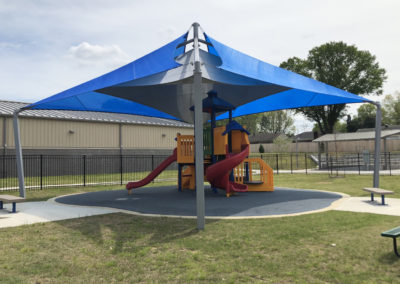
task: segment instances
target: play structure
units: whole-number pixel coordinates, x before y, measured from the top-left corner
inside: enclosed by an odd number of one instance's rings
[[[270,166],[265,163],[261,158],[249,158],[250,145],[248,137],[248,131],[237,122],[232,119],[232,111],[234,108],[231,104],[217,97],[216,92],[211,91],[203,101],[203,111],[210,115],[209,125],[205,129],[203,135],[205,181],[209,182],[213,190],[217,193],[217,188],[225,190],[227,198],[235,192],[258,191],[273,191],[273,172]],[[130,194],[133,188],[141,187],[149,183],[153,180],[172,163],[176,161],[178,164],[178,188],[181,192],[182,189],[195,189],[195,151],[194,142],[195,140],[193,135],[182,135],[178,134],[176,138],[177,146],[174,150],[172,155],[165,160],[145,178],[139,181],[127,183],[126,188]],[[216,114],[222,112],[229,112],[229,121],[226,126],[216,126]]]

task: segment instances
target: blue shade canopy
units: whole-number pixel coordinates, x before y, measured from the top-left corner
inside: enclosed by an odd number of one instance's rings
[[[194,55],[193,50],[186,51],[186,47],[188,32],[175,40],[155,51],[135,61],[102,76],[28,106],[31,109],[54,109],[95,111],[124,113],[180,120],[193,123],[193,112],[189,109],[193,104],[193,69]],[[219,98],[237,108],[233,112],[233,117],[274,110],[336,104],[369,102],[369,100],[317,81],[266,63],[244,54],[221,43],[204,33],[207,50],[200,50],[200,57],[203,82],[203,98],[210,91],[216,92]],[[218,119],[228,118],[226,113],[219,116]]]

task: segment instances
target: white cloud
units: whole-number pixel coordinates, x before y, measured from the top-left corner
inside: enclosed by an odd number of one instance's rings
[[[103,0],[94,1],[90,0],[70,1],[66,0],[14,1],[0,0],[0,99],[10,99],[30,101],[46,97],[103,74],[121,65],[147,54],[186,32],[190,24],[196,21],[200,23],[205,32],[217,40],[240,51],[275,65],[293,56],[304,58],[310,49],[326,42],[341,40],[349,44],[355,44],[360,50],[367,50],[377,57],[380,66],[387,70],[388,79],[384,86],[384,93],[388,94],[400,89],[400,62],[399,58],[400,42],[400,19],[398,12],[400,8],[400,1],[392,0],[379,1],[373,0],[347,0],[267,1],[249,0],[245,1],[213,0],[205,0],[193,10],[192,0],[148,1],[119,0],[116,6],[115,1]],[[306,128],[301,121],[298,126],[299,130]]]
[[[99,65],[118,66],[124,64],[128,62],[128,57],[126,53],[117,45],[93,45],[87,42],[83,42],[75,46],[72,46],[69,48],[67,57],[76,61],[80,65],[86,66]]]

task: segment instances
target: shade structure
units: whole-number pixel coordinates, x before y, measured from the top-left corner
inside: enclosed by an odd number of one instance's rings
[[[35,109],[54,109],[96,111],[125,113],[180,120],[193,123],[193,112],[189,109],[194,103],[192,88],[193,80],[194,49],[186,50],[185,42],[187,42],[188,32],[157,50],[118,69],[82,84],[30,105],[26,108]],[[199,49],[203,89],[203,98],[208,91],[215,91],[219,97],[233,105],[236,109],[233,113],[233,117],[274,110],[324,105],[367,102],[367,99],[261,61],[231,48],[203,33],[206,50]],[[228,114],[222,114],[219,119],[226,118]]]
[[[235,107],[233,117],[274,110],[303,107],[337,104],[369,102],[370,100],[266,63],[224,45],[203,32],[200,40],[199,24],[193,23],[193,39],[188,39],[189,32],[149,54],[115,70],[77,86],[32,104],[15,113],[15,122],[19,111],[26,109],[50,109],[95,111],[133,114],[179,120],[195,124],[195,140],[196,194],[198,210],[198,229],[204,228],[203,142],[202,137],[204,116],[210,115],[202,113],[202,101],[210,91],[217,93],[218,97]],[[23,172],[21,151],[16,150],[20,183],[20,193],[23,186]],[[19,142],[18,126],[14,136]],[[227,113],[219,115],[219,120],[227,117]],[[204,45],[205,49],[200,49],[200,42]],[[193,49],[186,48],[193,43]],[[194,105],[194,112],[190,109]]]

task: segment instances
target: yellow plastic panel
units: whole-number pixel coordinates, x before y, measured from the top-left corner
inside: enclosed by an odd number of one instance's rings
[[[226,154],[227,136],[229,135],[222,135],[222,134],[225,130],[226,129],[225,126],[221,126],[221,127],[214,128],[214,155],[224,155]]]
[[[232,133],[232,152],[235,153],[239,153],[241,152],[242,140],[242,136],[241,131],[237,130],[233,130]]]

